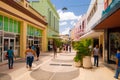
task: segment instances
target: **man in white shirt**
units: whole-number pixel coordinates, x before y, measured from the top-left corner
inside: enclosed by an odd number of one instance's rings
[[[98,67],[99,61],[99,56],[100,52],[99,47],[97,44],[93,50],[94,63],[95,64],[93,65]]]

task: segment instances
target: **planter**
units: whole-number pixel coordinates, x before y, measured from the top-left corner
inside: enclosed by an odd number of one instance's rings
[[[83,67],[86,68],[92,68],[92,66],[91,57],[89,56],[85,56],[83,59]]]
[[[57,48],[57,52],[59,53],[60,52],[60,48]]]
[[[80,67],[81,66],[81,62],[80,61],[78,62],[74,62],[74,64],[76,67]]]

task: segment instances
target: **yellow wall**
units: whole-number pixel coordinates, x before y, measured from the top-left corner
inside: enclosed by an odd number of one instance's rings
[[[24,22],[21,22],[20,33],[20,57],[25,57],[25,54],[24,54],[26,50],[26,46],[27,34],[27,24],[24,20]]]
[[[24,12],[21,12],[18,10],[8,5],[3,2],[0,2],[0,6],[3,10],[4,9],[9,12],[10,13],[8,13],[4,11],[0,11],[0,14],[4,16],[6,16],[12,18],[21,22],[20,31],[20,57],[25,57],[25,53],[24,55],[26,49],[26,45],[27,41],[26,43],[27,39],[27,25],[30,24],[32,26],[37,27],[35,28],[39,29],[43,31],[42,36],[42,51],[46,51],[47,41],[46,40],[47,32],[46,34],[47,31],[46,30],[47,24],[44,24],[39,21],[38,21],[30,16],[28,16],[29,14],[28,15],[23,13]],[[43,18],[42,20],[44,21],[46,19]],[[41,15],[38,16],[41,17]],[[33,13],[35,13],[34,11]]]

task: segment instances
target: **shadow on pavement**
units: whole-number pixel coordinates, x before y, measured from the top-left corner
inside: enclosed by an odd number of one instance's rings
[[[10,76],[9,75],[4,73],[0,73],[0,80],[12,80]]]
[[[79,70],[77,70],[66,72],[53,72],[45,71],[41,69],[38,69],[34,71],[30,74],[32,78],[34,78],[36,80],[49,80],[49,79],[52,80],[72,80],[77,77],[79,76]],[[50,79],[50,78],[51,78],[52,79]]]

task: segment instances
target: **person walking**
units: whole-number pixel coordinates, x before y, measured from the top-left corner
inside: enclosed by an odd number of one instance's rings
[[[57,55],[57,49],[56,42],[57,41],[53,40],[53,47],[54,55],[54,59]]]
[[[103,51],[103,47],[101,43],[100,45],[100,49],[99,47],[100,51],[100,55],[102,58]]]
[[[31,46],[29,46],[29,47],[25,52],[25,56],[27,61],[25,62],[27,62],[27,66],[29,69],[30,70],[31,70],[33,61],[34,61],[35,51],[31,49]]]
[[[32,43],[31,49],[35,51],[36,51],[36,49],[34,45]]]
[[[95,64],[93,65],[98,67],[99,61],[99,54],[100,56],[99,46],[97,44],[93,50],[94,63]]]
[[[118,80],[118,78],[120,71],[120,46],[117,50],[116,57],[116,69],[114,70],[116,70],[114,78],[117,80]]]
[[[40,48],[38,46],[37,44],[36,49],[37,61],[39,60],[40,50]]]
[[[6,54],[7,54],[8,60],[8,65],[9,69],[13,69],[14,58],[13,60],[14,56],[15,58],[14,54],[14,50],[13,52],[11,45],[9,50],[8,50]]]
[[[69,51],[71,54],[71,44],[69,47]]]

